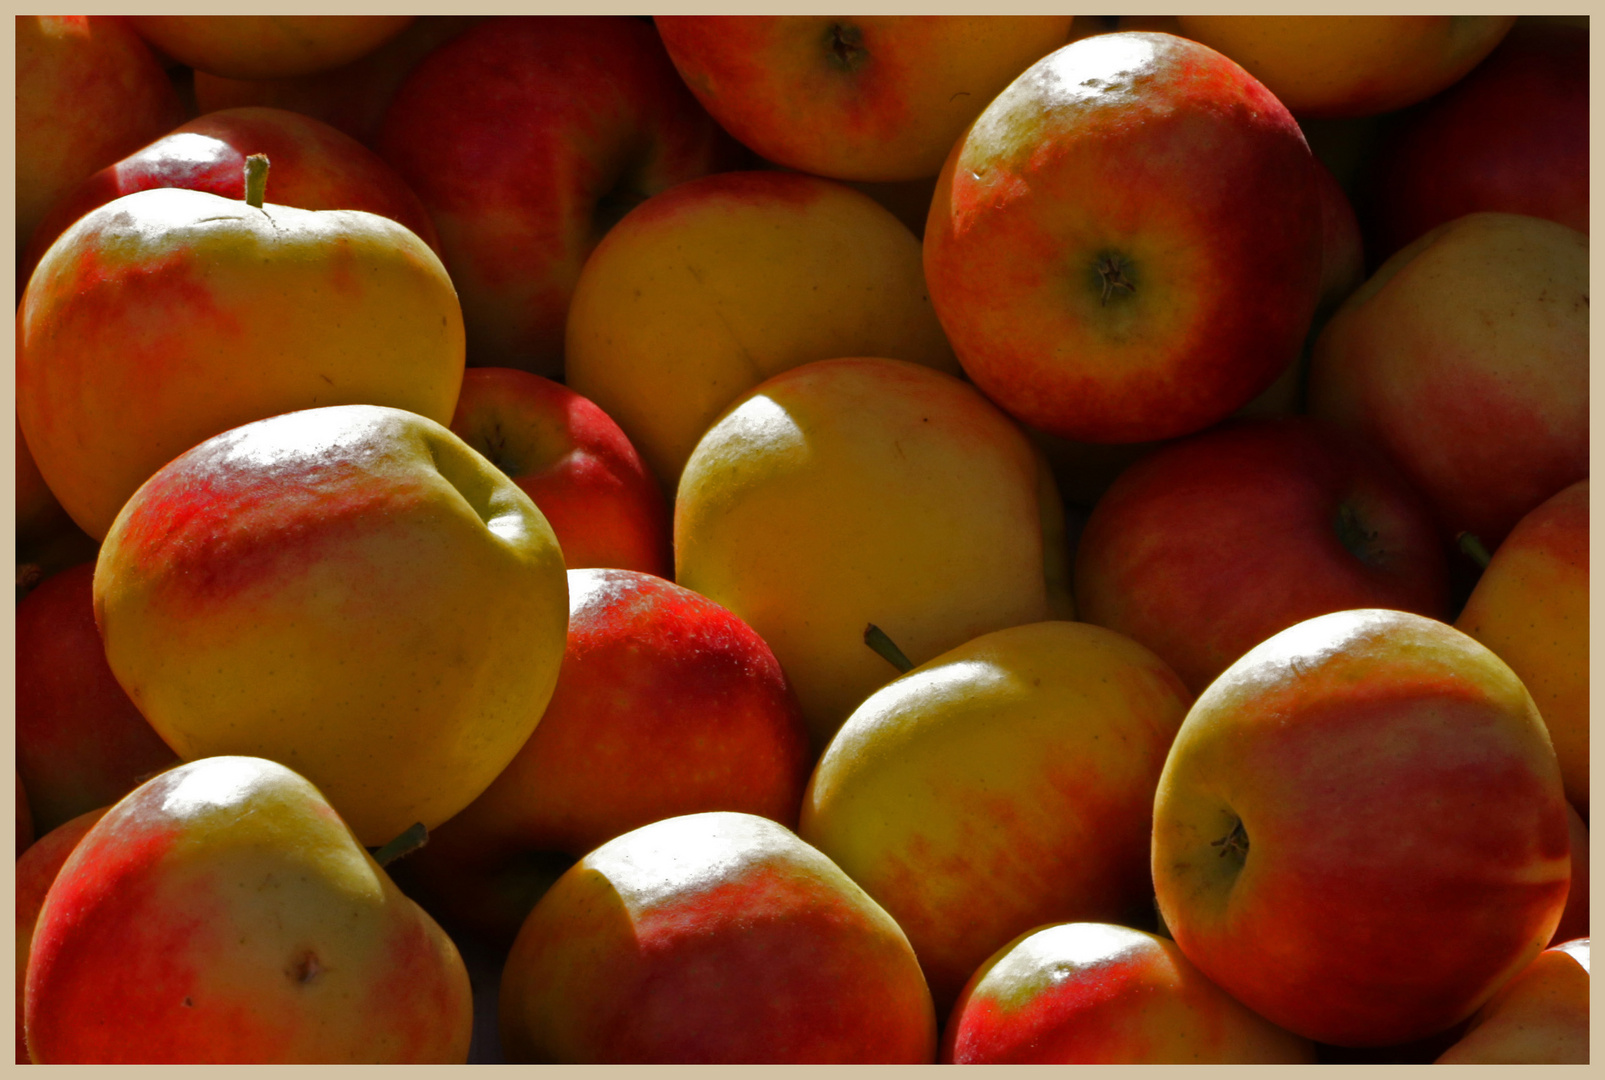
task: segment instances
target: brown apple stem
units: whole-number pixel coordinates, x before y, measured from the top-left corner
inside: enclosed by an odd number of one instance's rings
[[[864,634],[864,643],[894,666],[901,673],[906,673],[915,666],[889,636],[873,623],[867,625]]]
[[[260,153],[248,155],[245,161],[245,202],[255,208],[263,208],[266,182],[270,163],[267,155]]]
[[[1482,569],[1486,569],[1491,560],[1491,556],[1478,537],[1468,532],[1460,532],[1456,538],[1459,549]]]
[[[416,822],[392,840],[371,852],[374,859],[381,867],[387,866],[398,858],[424,845],[428,836],[426,827],[420,822]]]

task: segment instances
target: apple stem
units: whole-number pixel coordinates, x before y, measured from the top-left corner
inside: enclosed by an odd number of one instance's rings
[[[901,673],[906,673],[915,666],[909,659],[881,628],[872,623],[867,625],[864,634],[864,643],[894,666]]]
[[[1460,532],[1456,538],[1459,550],[1469,557],[1481,569],[1486,569],[1491,560],[1491,555],[1477,536],[1468,532]]]
[[[244,166],[245,180],[245,202],[255,208],[262,208],[265,200],[265,189],[270,162],[266,154],[256,153],[246,157]]]
[[[396,859],[424,845],[428,836],[426,827],[419,821],[411,826],[389,842],[371,851],[374,860],[382,867],[387,866]]]

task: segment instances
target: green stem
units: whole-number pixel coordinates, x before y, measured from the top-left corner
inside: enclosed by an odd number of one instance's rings
[[[417,822],[390,841],[379,848],[373,849],[372,854],[375,861],[383,868],[398,858],[422,846],[427,841],[427,829],[421,822]]]
[[[1468,532],[1461,532],[1457,537],[1458,548],[1482,569],[1486,569],[1491,560],[1491,556],[1478,537]]]
[[[256,153],[248,156],[245,160],[245,200],[251,207],[260,208],[264,205],[266,183],[270,163],[266,154]]]
[[[901,673],[906,673],[915,666],[884,631],[874,624],[868,624],[864,633],[864,643],[894,666]]]

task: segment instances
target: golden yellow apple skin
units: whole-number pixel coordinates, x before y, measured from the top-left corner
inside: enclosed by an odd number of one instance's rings
[[[1589,485],[1586,479],[1565,488],[1525,516],[1493,554],[1454,625],[1492,650],[1512,668],[1534,698],[1556,751],[1568,800],[1586,817],[1589,804]]]
[[[441,424],[401,410],[347,405],[288,414],[232,430],[179,457],[146,483],[118,516],[100,551],[92,592],[111,670],[159,734],[186,760],[218,754],[246,754],[278,760],[314,782],[368,846],[385,843],[417,821],[432,829],[469,804],[510,761],[533,730],[553,691],[567,630],[567,578],[557,539],[529,496]]]
[[[837,863],[898,920],[920,959],[940,1011],[951,1005],[971,973],[1015,936],[1043,923],[1082,920],[1118,922],[1147,916],[1151,899],[1148,864],[1152,800],[1170,743],[1192,698],[1174,672],[1152,652],[1114,631],[1083,623],[1048,620],[984,634],[916,668],[873,694],[848,719],[822,754],[804,798],[798,834]]]
[[[762,383],[733,405],[699,442],[680,479],[675,515],[676,581],[737,613],[765,639],[793,682],[817,750],[867,695],[896,676],[898,671],[862,642],[867,623],[881,626],[916,665],[992,629],[1070,615],[1062,505],[1046,464],[1017,426],[964,381],[919,365],[889,359],[855,357],[807,363]]]
[[[1515,16],[1463,15],[1281,15],[1180,15],[1180,33],[1223,52],[1261,80],[1295,115],[1323,117],[1357,117],[1392,111],[1428,97],[1458,80],[1499,43],[1515,21]]]
[[[925,291],[920,243],[894,215],[862,192],[819,177],[777,172],[735,172],[703,177],[677,186],[637,207],[606,235],[581,272],[566,322],[565,379],[570,388],[594,401],[619,424],[662,482],[671,490],[699,438],[730,403],[764,379],[804,362],[847,356],[885,356],[916,362],[957,375],[961,371]]]

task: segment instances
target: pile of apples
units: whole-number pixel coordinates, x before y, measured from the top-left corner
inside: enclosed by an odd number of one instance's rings
[[[1586,1062],[1588,1057],[1588,61],[1586,16],[1277,16],[17,16],[17,1045],[18,1062]]]

